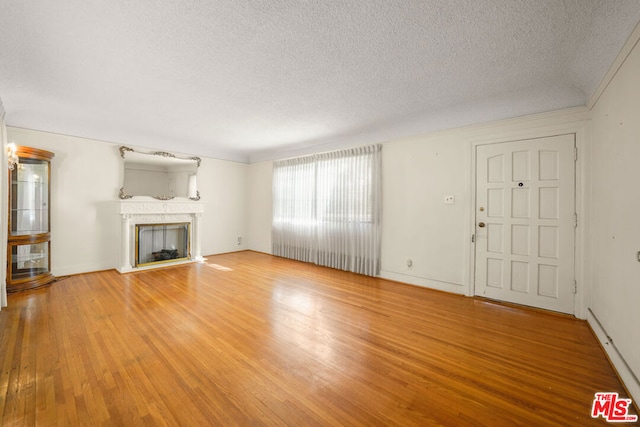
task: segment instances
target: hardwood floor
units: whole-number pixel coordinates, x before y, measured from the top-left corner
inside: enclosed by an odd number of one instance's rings
[[[569,317],[488,302],[323,268],[252,252],[210,256],[206,262],[124,275],[111,271],[72,276],[45,289],[9,295],[9,307],[0,311],[0,419],[3,425],[169,425],[173,426],[294,425],[510,426],[519,425],[604,425],[606,421],[589,417],[595,391],[614,391],[627,395],[586,323]]]

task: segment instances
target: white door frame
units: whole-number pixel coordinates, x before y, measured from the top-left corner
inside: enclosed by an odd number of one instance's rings
[[[512,142],[522,140],[542,138],[566,134],[574,134],[578,156],[575,166],[575,207],[578,218],[578,225],[575,231],[575,257],[574,276],[577,282],[574,306],[574,316],[581,319],[586,319],[591,295],[591,278],[585,271],[586,261],[590,256],[585,240],[587,234],[588,212],[586,208],[588,195],[586,191],[587,185],[587,178],[585,172],[585,167],[589,162],[587,145],[588,131],[588,123],[584,121],[578,121],[565,124],[534,128],[524,131],[497,133],[491,136],[474,139],[470,141],[470,195],[469,226],[470,233],[475,233],[476,220],[475,215],[477,210],[475,197],[476,185],[476,147],[481,145]],[[468,241],[469,265],[466,277],[468,281],[467,296],[475,297],[475,243],[470,235]]]

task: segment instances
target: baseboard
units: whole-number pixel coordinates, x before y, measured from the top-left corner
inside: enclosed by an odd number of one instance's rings
[[[409,275],[405,274],[382,270],[378,277],[393,281],[418,286],[458,294],[465,294],[465,287],[461,284],[446,282]]]
[[[638,378],[630,368],[609,337],[605,330],[591,310],[588,311],[587,321],[589,325],[605,351],[610,361],[631,397],[637,407],[640,402],[640,382]],[[609,391],[607,390],[595,390],[598,391]]]
[[[87,273],[109,270],[114,268],[113,263],[88,263],[86,264],[76,265],[59,268],[53,268],[51,272],[55,277],[61,277],[70,276]]]

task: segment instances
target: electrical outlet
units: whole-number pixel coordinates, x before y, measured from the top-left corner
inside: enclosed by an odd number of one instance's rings
[[[455,196],[453,195],[445,195],[444,198],[444,203],[447,204],[455,204]]]
[[[407,259],[406,264],[408,269],[411,269],[413,266],[413,261],[411,259]]]
[[[237,239],[237,243],[239,246],[242,245],[242,237],[238,237]]]

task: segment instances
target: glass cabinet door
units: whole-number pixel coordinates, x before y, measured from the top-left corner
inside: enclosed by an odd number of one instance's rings
[[[11,276],[14,281],[18,281],[49,273],[49,241],[39,243],[20,245],[12,245],[10,257],[11,261]]]
[[[33,159],[20,159],[20,163],[12,173],[11,222],[10,234],[14,236],[45,233],[49,232],[49,189],[49,162]]]

